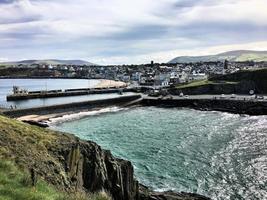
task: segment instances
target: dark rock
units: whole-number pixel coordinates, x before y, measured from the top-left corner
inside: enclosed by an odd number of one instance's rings
[[[155,192],[151,190],[149,190],[146,186],[140,185],[140,200],[211,200],[210,198],[200,195],[192,193],[187,193],[183,192],[179,193],[173,191],[159,192]]]

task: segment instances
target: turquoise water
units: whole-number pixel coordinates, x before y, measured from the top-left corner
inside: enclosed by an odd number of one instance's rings
[[[154,189],[159,191],[172,189],[178,191],[194,192],[206,195],[216,199],[266,199],[267,195],[267,116],[243,116],[218,112],[199,111],[188,109],[174,109],[150,107],[138,107],[124,110],[113,108],[80,114],[83,118],[73,121],[58,122],[66,120],[72,120],[71,116],[57,120],[52,128],[73,133],[83,139],[95,141],[105,149],[111,150],[114,155],[131,161],[135,169],[135,175],[140,182]]]

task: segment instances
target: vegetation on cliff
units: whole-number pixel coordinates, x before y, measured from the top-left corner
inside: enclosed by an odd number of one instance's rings
[[[187,84],[184,84],[176,86],[177,89],[180,89],[189,88],[202,86],[213,85],[229,84],[237,84],[237,82],[232,82],[228,81],[223,83],[207,80],[198,80]]]
[[[71,190],[73,189],[66,190],[58,185],[53,183],[59,178],[53,174],[53,168],[48,166],[45,166],[49,159],[53,159],[47,148],[57,139],[55,132],[35,126],[31,126],[13,119],[0,116],[0,200],[16,199],[23,200],[109,200],[112,198],[106,193],[102,191],[92,194],[86,193],[81,190]],[[33,187],[33,181],[30,172],[31,169],[36,170],[36,185]],[[46,170],[47,175],[43,174],[42,170]],[[64,172],[58,172],[63,174]]]
[[[96,194],[88,195],[84,193],[74,193],[70,194],[62,191],[58,191],[51,185],[50,185],[41,179],[37,180],[35,187],[32,184],[30,173],[21,169],[13,162],[2,158],[0,161],[0,200],[112,200],[105,192],[101,192]]]
[[[52,187],[48,186],[45,182],[39,180],[36,186],[37,187],[32,187],[31,179],[29,174],[25,172],[23,172],[16,167],[14,163],[1,159],[0,162],[0,198],[1,200],[12,199],[29,200],[28,199],[59,199],[64,196],[62,196],[55,191]]]

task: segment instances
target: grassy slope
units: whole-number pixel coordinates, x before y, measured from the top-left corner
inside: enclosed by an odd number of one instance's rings
[[[88,196],[79,193],[75,194],[68,194],[60,192],[40,178],[38,178],[37,186],[33,188],[30,183],[30,178],[28,170],[22,169],[21,167],[14,164],[16,159],[12,157],[12,153],[18,151],[17,154],[22,157],[24,156],[29,159],[28,155],[29,151],[37,151],[30,156],[43,156],[45,152],[45,146],[49,145],[56,137],[56,133],[52,131],[33,126],[28,125],[19,121],[0,116],[0,138],[1,136],[0,145],[0,200],[108,200],[112,199],[103,193]],[[7,143],[16,143],[17,149],[9,149]]]
[[[201,80],[199,81],[194,81],[190,83],[183,85],[179,85],[175,87],[178,89],[182,89],[196,87],[207,85],[214,84],[236,84],[236,82],[232,82],[228,81],[223,83],[214,82],[214,81],[205,80]]]
[[[177,57],[171,60],[170,62],[174,63],[175,62],[191,62],[210,61],[222,61],[226,59],[230,61],[250,61],[252,60],[258,62],[263,61],[267,61],[267,53],[265,50],[264,52],[260,51],[259,52],[255,51],[229,51],[231,52],[226,52],[219,54],[215,55],[199,56],[183,56]]]
[[[47,184],[43,181],[39,180],[35,188],[31,187],[29,174],[18,169],[12,162],[4,160],[0,160],[0,200],[11,200],[16,199],[25,200],[29,200],[56,199],[54,200],[64,199],[64,194],[59,193],[53,188]]]

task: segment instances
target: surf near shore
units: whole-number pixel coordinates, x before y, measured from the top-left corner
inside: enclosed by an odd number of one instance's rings
[[[27,122],[31,124],[37,125],[39,126],[48,127],[47,121],[51,120],[52,118],[56,118],[61,117],[65,115],[70,115],[78,113],[75,117],[79,117],[90,114],[88,111],[98,111],[101,109],[111,107],[127,107],[131,105],[137,104],[143,97],[139,94],[131,94],[129,95],[122,95],[117,97],[105,99],[96,100],[92,100],[80,102],[75,102],[66,104],[62,104],[49,106],[43,106],[39,107],[22,109],[10,110],[5,111],[3,114],[13,118],[16,118],[21,121]],[[106,112],[105,109],[101,111]]]

